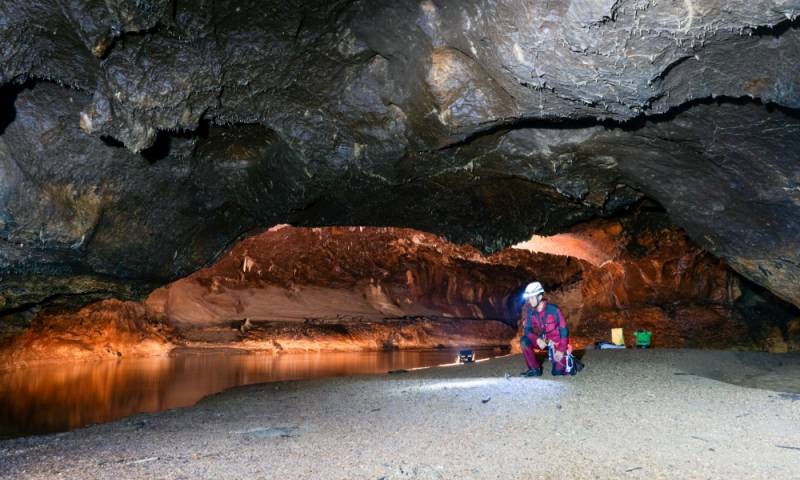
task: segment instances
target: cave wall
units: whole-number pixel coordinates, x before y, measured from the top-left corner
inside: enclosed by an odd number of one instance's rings
[[[651,213],[624,219],[623,234],[618,237],[619,247],[612,258],[585,270],[579,282],[553,292],[552,297],[557,304],[562,305],[577,343],[586,345],[599,340],[610,341],[610,328],[623,327],[628,346],[633,346],[633,331],[643,329],[653,332],[653,347],[728,348],[763,348],[766,337],[764,333],[748,329],[750,323],[770,323],[770,319],[744,316],[736,308],[736,302],[742,295],[741,278],[723,262],[697,247],[682,230],[675,230],[663,213]],[[619,225],[617,221],[597,222],[596,229],[603,230]]]
[[[598,341],[611,341],[611,328],[623,328],[627,346],[635,345],[633,333],[639,329],[653,332],[652,343],[653,348],[704,348],[762,350],[776,352],[800,351],[800,310],[741,277],[722,261],[697,246],[683,230],[675,228],[664,212],[645,203],[632,214],[610,220],[595,220],[572,228],[566,233],[551,238],[568,240],[573,249],[592,245],[593,262],[582,262],[582,274],[571,282],[555,286],[546,295],[547,300],[557,304],[567,319],[573,345],[577,348],[590,347]],[[511,345],[515,352],[520,350],[515,339]],[[518,324],[518,337],[524,325]]]
[[[0,366],[15,367],[53,361],[144,356],[169,353],[173,348],[216,348],[266,352],[353,351],[413,348],[505,347],[514,335],[521,302],[520,292],[533,276],[552,286],[567,284],[580,277],[584,262],[575,259],[510,249],[487,257],[470,245],[457,246],[433,234],[407,229],[356,227],[301,228],[281,225],[243,239],[208,267],[153,291],[144,301],[101,300],[79,309],[52,306],[35,316],[30,327],[0,343]]]
[[[570,258],[509,249],[488,257],[470,246],[457,246],[435,235],[409,229],[352,227],[302,228],[279,226],[241,241],[211,266],[154,291],[145,301],[148,307],[169,319],[170,323],[187,327],[225,325],[242,320],[338,323],[371,322],[407,318],[449,318],[469,320],[491,320],[516,325],[520,303],[520,291],[534,276],[549,285],[563,285],[580,277],[585,262]]]
[[[612,215],[646,195],[659,201],[694,241],[781,298],[800,306],[800,158],[800,36],[797,19],[800,2],[791,0],[654,2],[647,0],[528,2],[522,0],[273,2],[249,1],[108,0],[102,1],[10,0],[0,4],[0,84],[4,83],[0,135],[0,308],[7,314],[55,304],[75,305],[110,296],[134,298],[211,262],[246,231],[280,223],[299,225],[372,225],[414,227],[493,252],[537,233],[554,233],[589,218]]]
[[[652,330],[654,347],[733,348],[793,351],[800,349],[800,311],[740,277],[720,260],[697,247],[656,205],[645,201],[633,211],[616,219],[590,221],[545,240],[575,253],[592,252],[587,260],[512,247],[487,256],[469,245],[455,245],[436,235],[409,229],[362,227],[299,228],[283,225],[256,234],[239,242],[212,265],[155,290],[143,301],[102,300],[79,309],[50,307],[36,316],[30,327],[0,343],[0,365],[11,368],[44,362],[163,355],[175,348],[226,349],[265,352],[354,351],[415,348],[518,347],[523,287],[533,279],[544,283],[548,298],[566,314],[574,348],[584,348],[609,337],[611,327],[624,327],[629,339],[636,328]]]

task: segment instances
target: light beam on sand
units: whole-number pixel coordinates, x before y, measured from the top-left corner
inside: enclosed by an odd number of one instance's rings
[[[473,389],[485,387],[505,387],[511,385],[516,387],[522,383],[515,380],[523,380],[527,390],[531,388],[545,390],[559,390],[563,388],[564,384],[555,380],[537,379],[517,379],[513,377],[508,378],[500,377],[488,377],[490,378],[467,379],[458,379],[448,380],[412,387],[416,391],[436,391],[460,389],[461,390]]]
[[[444,381],[420,386],[415,389],[422,391],[432,391],[454,389],[469,389],[483,387],[498,384],[496,383],[507,381],[502,378],[480,378],[480,379]]]
[[[433,368],[452,367],[465,365],[457,359],[455,362],[435,365],[436,366],[428,366],[409,368],[405,370],[412,371],[425,370]],[[489,361],[493,359],[505,358],[513,354],[506,354],[502,355],[488,357],[474,360],[472,363],[481,363]]]

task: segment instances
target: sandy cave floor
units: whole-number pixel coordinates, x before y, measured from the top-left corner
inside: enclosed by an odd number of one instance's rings
[[[584,358],[588,368],[575,378],[520,378],[521,356],[511,356],[473,365],[392,374],[267,384],[236,388],[204,399],[194,407],[136,416],[67,433],[0,442],[0,478],[166,478],[318,478],[322,479],[575,478],[798,478],[800,462],[800,355],[672,350],[647,351],[589,351]],[[720,382],[711,377],[785,391],[751,388]]]

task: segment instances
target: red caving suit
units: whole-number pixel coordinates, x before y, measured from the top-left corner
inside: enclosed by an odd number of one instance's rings
[[[547,342],[551,340],[554,344],[555,350],[562,353],[564,358],[559,362],[554,362],[552,370],[553,375],[564,375],[566,370],[567,354],[570,350],[568,329],[564,318],[557,306],[543,301],[545,307],[540,311],[526,303],[523,316],[525,322],[521,345],[522,351],[528,368],[542,368],[533,351],[537,346],[536,338],[542,338]]]

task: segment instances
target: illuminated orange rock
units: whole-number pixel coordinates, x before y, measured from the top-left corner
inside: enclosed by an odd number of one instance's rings
[[[491,347],[510,344],[518,351],[516,323],[522,306],[521,289],[534,278],[544,284],[550,298],[566,315],[575,346],[580,348],[600,340],[609,340],[610,328],[623,327],[630,345],[635,329],[652,330],[654,347],[727,347],[754,343],[732,305],[740,293],[738,277],[720,261],[696,248],[683,232],[670,227],[640,226],[629,220],[619,221],[601,220],[588,223],[555,237],[535,238],[524,247],[543,249],[547,254],[515,247],[486,257],[470,246],[457,246],[435,235],[401,228],[310,228],[276,227],[241,241],[211,266],[157,290],[141,302],[100,301],[77,312],[43,314],[31,329],[14,339],[4,353],[7,362],[16,364],[34,359],[107,358],[165,353],[174,345],[208,348],[227,347],[274,352],[375,350],[400,348]]]
[[[164,353],[174,345],[207,348],[226,347],[277,352],[381,350],[385,349],[491,347],[507,345],[515,332],[520,289],[534,276],[555,287],[581,274],[582,261],[512,249],[488,257],[471,247],[454,245],[437,236],[408,229],[386,228],[295,228],[286,226],[274,228],[243,240],[211,266],[157,290],[141,303],[111,301],[99,302],[77,312],[51,313],[40,317],[33,328],[12,341],[5,354],[8,362],[18,364],[30,359],[103,358]]]
[[[627,345],[634,346],[633,331],[640,329],[653,331],[652,347],[679,347],[724,348],[736,345],[748,346],[753,342],[748,337],[746,327],[733,308],[733,304],[740,294],[738,277],[724,263],[696,247],[681,230],[666,227],[628,231],[618,222],[598,221],[581,226],[578,230],[559,236],[569,238],[572,249],[583,242],[593,246],[594,264],[585,263],[581,279],[550,293],[548,298],[560,307],[567,318],[574,345],[580,348],[600,340],[610,341],[610,328],[624,327]],[[547,243],[540,240],[540,246],[550,248]]]
[[[167,316],[171,322],[184,327],[213,325],[246,318],[262,321],[324,321],[328,322],[375,321],[391,318],[434,317],[515,321],[519,290],[534,275],[553,285],[559,285],[581,272],[581,263],[569,258],[509,250],[487,258],[471,247],[454,245],[434,235],[406,229],[384,228],[321,228],[311,229],[284,227],[265,232],[243,240],[214,265],[153,292],[145,302],[150,308]]]
[[[141,303],[106,300],[91,304],[75,312],[45,313],[36,318],[30,328],[9,340],[5,348],[0,349],[0,365],[8,367],[34,364],[40,361],[71,360],[89,360],[162,355],[173,349],[171,328],[160,318],[152,313]]]

